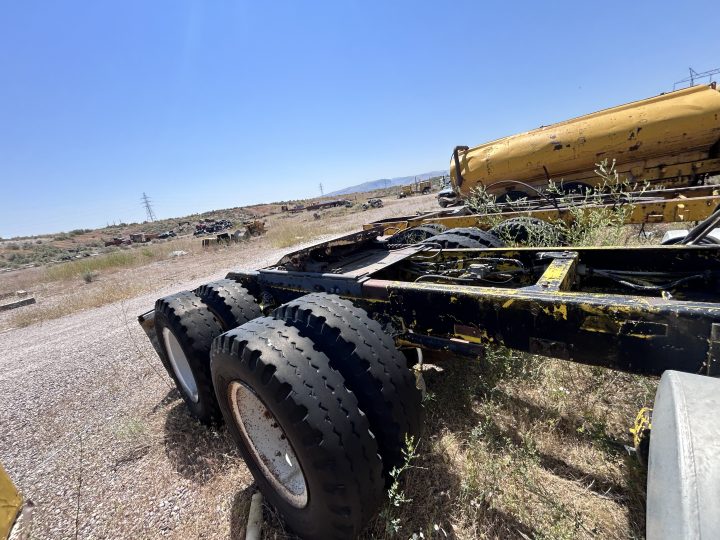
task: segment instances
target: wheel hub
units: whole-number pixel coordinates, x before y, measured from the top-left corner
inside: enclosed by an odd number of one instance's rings
[[[197,384],[189,363],[185,354],[176,337],[169,328],[164,327],[162,333],[165,346],[171,365],[176,376],[186,394],[194,403],[198,403],[199,397]]]
[[[233,381],[229,388],[230,405],[236,423],[239,428],[247,447],[253,455],[263,475],[270,483],[278,494],[295,507],[301,508],[307,505],[308,495],[305,478],[295,453],[284,431],[273,414],[247,385],[238,381]]]

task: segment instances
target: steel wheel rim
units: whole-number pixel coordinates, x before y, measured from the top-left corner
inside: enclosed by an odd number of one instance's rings
[[[232,414],[249,451],[253,454],[254,460],[264,476],[280,496],[293,506],[299,508],[306,507],[308,500],[308,494],[306,481],[298,459],[284,431],[273,414],[248,385],[234,380],[229,387],[229,397]]]
[[[195,403],[199,402],[198,386],[191,368],[186,356],[176,337],[168,327],[163,327],[163,338],[170,363],[176,376],[186,395]]]

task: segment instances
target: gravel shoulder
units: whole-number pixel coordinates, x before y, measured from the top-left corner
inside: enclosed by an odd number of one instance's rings
[[[286,252],[299,248],[272,249],[260,238],[238,247],[207,255],[172,259],[107,276],[118,288],[140,281],[149,284],[149,293],[24,328],[11,329],[0,332],[0,422],[3,431],[0,460],[23,493],[37,505],[32,536],[39,538],[229,538],[242,533],[253,480],[224,430],[208,429],[191,420],[135,317],[153,306],[156,298],[222,277],[230,270],[259,268],[274,263]],[[434,208],[434,196],[413,198],[378,210],[348,216],[347,230],[357,229],[360,222]],[[53,290],[50,302],[63,302],[63,291]]]

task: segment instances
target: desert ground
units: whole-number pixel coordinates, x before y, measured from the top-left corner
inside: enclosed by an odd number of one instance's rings
[[[259,268],[273,263],[285,253],[319,239],[358,230],[363,222],[437,208],[434,195],[386,200],[386,207],[365,212],[330,211],[319,220],[306,213],[268,218],[268,234],[241,244],[202,250],[197,239],[176,239],[146,263],[102,270],[87,281],[77,272],[51,279],[43,267],[0,275],[0,292],[24,288],[36,296],[37,304],[0,314],[0,422],[2,429],[0,460],[23,493],[36,504],[32,538],[242,538],[254,482],[224,428],[212,429],[199,425],[189,415],[137,321],[137,315],[151,308],[157,298],[222,277],[230,270]],[[631,441],[627,431],[638,408],[651,401],[656,381],[495,349],[476,362],[434,358],[424,375],[428,390],[425,432],[408,470],[401,477],[403,500],[387,504],[366,532],[367,538],[480,538],[623,538],[643,536],[643,473],[623,448]],[[264,539],[290,537],[270,508],[265,509]],[[187,253],[173,258],[168,253],[181,249]]]

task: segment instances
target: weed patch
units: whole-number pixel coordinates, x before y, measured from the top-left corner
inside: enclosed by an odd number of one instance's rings
[[[56,319],[78,311],[97,307],[136,296],[145,290],[145,287],[139,284],[125,285],[121,287],[109,282],[102,287],[89,292],[81,289],[63,298],[62,302],[55,305],[47,306],[40,302],[15,313],[8,319],[11,327],[23,327],[45,321]]]

